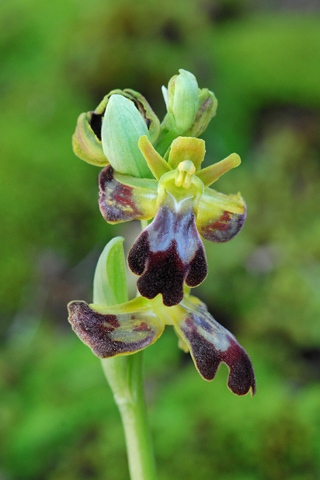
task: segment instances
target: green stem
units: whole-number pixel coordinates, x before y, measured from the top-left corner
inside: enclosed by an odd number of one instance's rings
[[[158,141],[155,145],[155,148],[158,153],[164,158],[165,154],[175,138],[179,136],[175,130],[171,129],[162,137],[161,135]]]
[[[155,480],[156,476],[155,465],[150,433],[147,418],[147,413],[144,395],[142,367],[142,351],[129,357],[116,359],[102,360],[103,369],[114,394],[114,397],[120,412],[124,429],[126,442],[130,476],[132,480]],[[126,383],[119,386],[119,370],[117,365],[110,365],[109,361],[114,362],[117,360],[125,360],[127,364],[127,368]]]
[[[129,467],[131,480],[156,480],[155,464],[150,433],[148,424],[143,382],[142,351],[132,355],[115,357],[101,360],[105,376],[111,388],[122,419],[125,435]],[[127,288],[125,270],[125,263],[122,246],[122,239],[118,237],[109,242],[101,255],[97,265],[94,281],[94,303],[109,306],[127,301]]]

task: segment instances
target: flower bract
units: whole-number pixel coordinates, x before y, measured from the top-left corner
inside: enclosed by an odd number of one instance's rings
[[[194,296],[185,295],[181,303],[173,307],[164,306],[159,295],[152,301],[142,297],[138,297],[128,302],[110,307],[91,304],[81,301],[71,302],[68,306],[70,322],[74,331],[83,342],[90,347],[95,355],[101,358],[108,358],[120,355],[132,354],[143,349],[152,344],[161,336],[166,325],[172,325],[186,351],[190,351],[191,356],[198,371],[205,380],[213,380],[221,362],[225,363],[229,368],[228,386],[232,392],[238,395],[246,395],[251,388],[252,396],[255,392],[255,378],[253,369],[249,356],[233,335],[216,321],[207,310],[206,306]]]
[[[118,173],[110,166],[105,167],[100,174],[100,210],[106,221],[113,223],[129,221],[134,219],[147,220],[154,219],[136,240],[129,253],[128,260],[129,268],[140,277],[137,283],[140,294],[149,299],[155,298],[160,292],[163,297],[163,303],[167,306],[177,305],[182,301],[184,284],[191,288],[201,284],[207,274],[207,265],[205,252],[201,237],[214,242],[225,242],[233,238],[242,228],[246,215],[246,207],[241,195],[224,195],[208,187],[224,173],[240,163],[240,159],[235,153],[220,162],[201,170],[200,168],[205,152],[204,141],[196,138],[179,137],[172,143],[168,163],[156,152],[147,137],[140,137],[139,146],[155,179],[136,178]]]

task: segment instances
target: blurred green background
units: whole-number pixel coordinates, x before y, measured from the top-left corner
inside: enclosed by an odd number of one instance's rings
[[[320,2],[309,0],[254,1],[246,0],[136,0],[67,0],[61,1],[15,0],[0,3],[1,188],[0,193],[1,232],[0,241],[1,352],[0,357],[0,480],[120,480],[128,478],[123,435],[118,414],[98,361],[71,331],[67,322],[66,303],[76,298],[91,301],[91,286],[96,261],[105,243],[115,235],[124,234],[128,250],[138,230],[134,224],[111,227],[105,223],[97,207],[97,176],[100,170],[77,159],[71,150],[71,138],[78,114],[93,109],[110,89],[130,87],[144,93],[160,118],[165,114],[160,89],[181,67],[196,74],[200,87],[212,88],[219,100],[218,112],[204,136],[207,143],[207,159],[217,162],[235,150],[242,158],[242,166],[220,180],[215,188],[227,194],[241,191],[248,204],[248,219],[242,233],[229,244],[206,244],[210,273],[205,283],[194,292],[206,302],[215,318],[234,333],[253,359],[257,377],[257,396],[236,398],[226,387],[227,369],[222,365],[213,383],[204,382],[196,372],[189,356],[178,350],[175,335],[169,328],[158,343],[146,350],[146,391],[160,480],[204,479],[243,480],[310,480],[320,478],[320,213]]]

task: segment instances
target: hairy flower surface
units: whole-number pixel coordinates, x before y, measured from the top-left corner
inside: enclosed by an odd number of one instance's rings
[[[83,342],[90,347],[96,356],[103,358],[132,354],[145,348],[155,342],[162,334],[166,325],[172,325],[176,332],[185,351],[189,351],[196,367],[201,376],[206,380],[213,380],[221,362],[225,363],[230,369],[228,381],[228,386],[232,392],[238,395],[246,395],[251,388],[252,396],[255,392],[255,378],[253,369],[249,356],[232,334],[218,323],[209,313],[205,305],[193,296],[185,295],[181,303],[173,307],[165,307],[162,302],[160,296],[151,301],[142,297],[138,297],[128,302],[110,307],[88,304],[82,301],[71,302],[68,306],[70,322],[74,331]]]
[[[111,223],[124,222],[136,219],[143,220],[153,220],[137,239],[129,252],[128,261],[129,266],[134,273],[141,276],[136,284],[142,296],[153,300],[160,292],[163,297],[163,303],[167,306],[177,305],[182,301],[184,283],[189,287],[194,287],[202,283],[207,274],[207,265],[205,252],[201,237],[214,242],[225,242],[233,238],[242,228],[246,215],[246,207],[241,195],[224,195],[208,187],[224,173],[240,163],[239,155],[233,154],[219,162],[200,171],[205,152],[204,141],[196,138],[180,137],[172,142],[168,163],[159,155],[146,137],[140,137],[139,147],[155,179],[136,178],[118,173],[110,166],[105,167],[99,177],[100,193],[100,210],[106,221]]]

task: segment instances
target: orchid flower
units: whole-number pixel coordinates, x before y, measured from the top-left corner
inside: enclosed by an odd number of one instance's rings
[[[206,88],[200,89],[195,76],[191,73],[181,69],[169,80],[168,88],[162,87],[167,112],[161,123],[144,97],[133,89],[115,90],[106,95],[95,110],[80,115],[73,138],[73,149],[77,156],[88,163],[103,168],[99,176],[100,197],[99,202],[100,211],[107,222],[113,224],[140,219],[143,230],[129,250],[128,265],[139,278],[137,284],[139,296],[129,301],[128,296],[125,259],[122,246],[123,238],[117,236],[106,245],[98,261],[93,282],[93,304],[75,300],[68,304],[69,320],[75,333],[101,359],[104,372],[113,392],[124,425],[131,479],[151,480],[156,478],[155,469],[147,424],[142,379],[142,355],[138,353],[156,341],[162,334],[167,325],[172,326],[179,340],[179,347],[190,354],[197,370],[205,380],[212,381],[221,363],[225,363],[229,369],[228,388],[237,395],[254,394],[256,389],[254,370],[249,356],[233,335],[216,321],[209,313],[205,304],[190,294],[190,288],[200,285],[207,276],[207,261],[202,239],[217,243],[229,241],[242,229],[246,216],[246,205],[240,194],[228,196],[209,188],[219,177],[242,162],[235,152],[216,164],[200,169],[205,155],[205,142],[199,138],[215,115],[218,103],[214,93]]]
[[[255,393],[255,378],[253,369],[249,356],[233,335],[213,318],[207,310],[206,306],[197,297],[185,294],[181,304],[171,307],[166,307],[162,302],[160,295],[151,300],[140,296],[130,301],[112,307],[90,304],[83,301],[73,301],[68,306],[70,322],[74,331],[83,342],[90,347],[95,355],[100,358],[108,358],[120,355],[129,355],[137,352],[154,343],[162,334],[166,325],[172,325],[179,339],[179,344],[187,353],[189,350],[198,372],[207,381],[213,380],[221,361],[229,367],[228,388],[237,395],[246,395],[251,388],[251,395]]]
[[[223,160],[204,169],[200,169],[205,153],[205,145],[203,140],[189,137],[179,137],[173,141],[167,161],[159,155],[146,136],[141,136],[138,145],[147,165],[155,178],[138,178],[118,173],[110,164],[101,171],[99,179],[100,191],[100,210],[106,221],[110,223],[126,222],[132,220],[153,220],[137,239],[129,252],[128,263],[132,271],[140,277],[137,283],[138,290],[143,297],[153,299],[161,292],[165,306],[179,305],[183,298],[184,283],[189,287],[194,287],[202,283],[207,274],[207,264],[205,252],[201,237],[212,242],[225,242],[233,238],[242,228],[246,215],[246,207],[241,195],[224,195],[208,187],[224,173],[240,164],[240,157],[236,154],[232,154]]]

